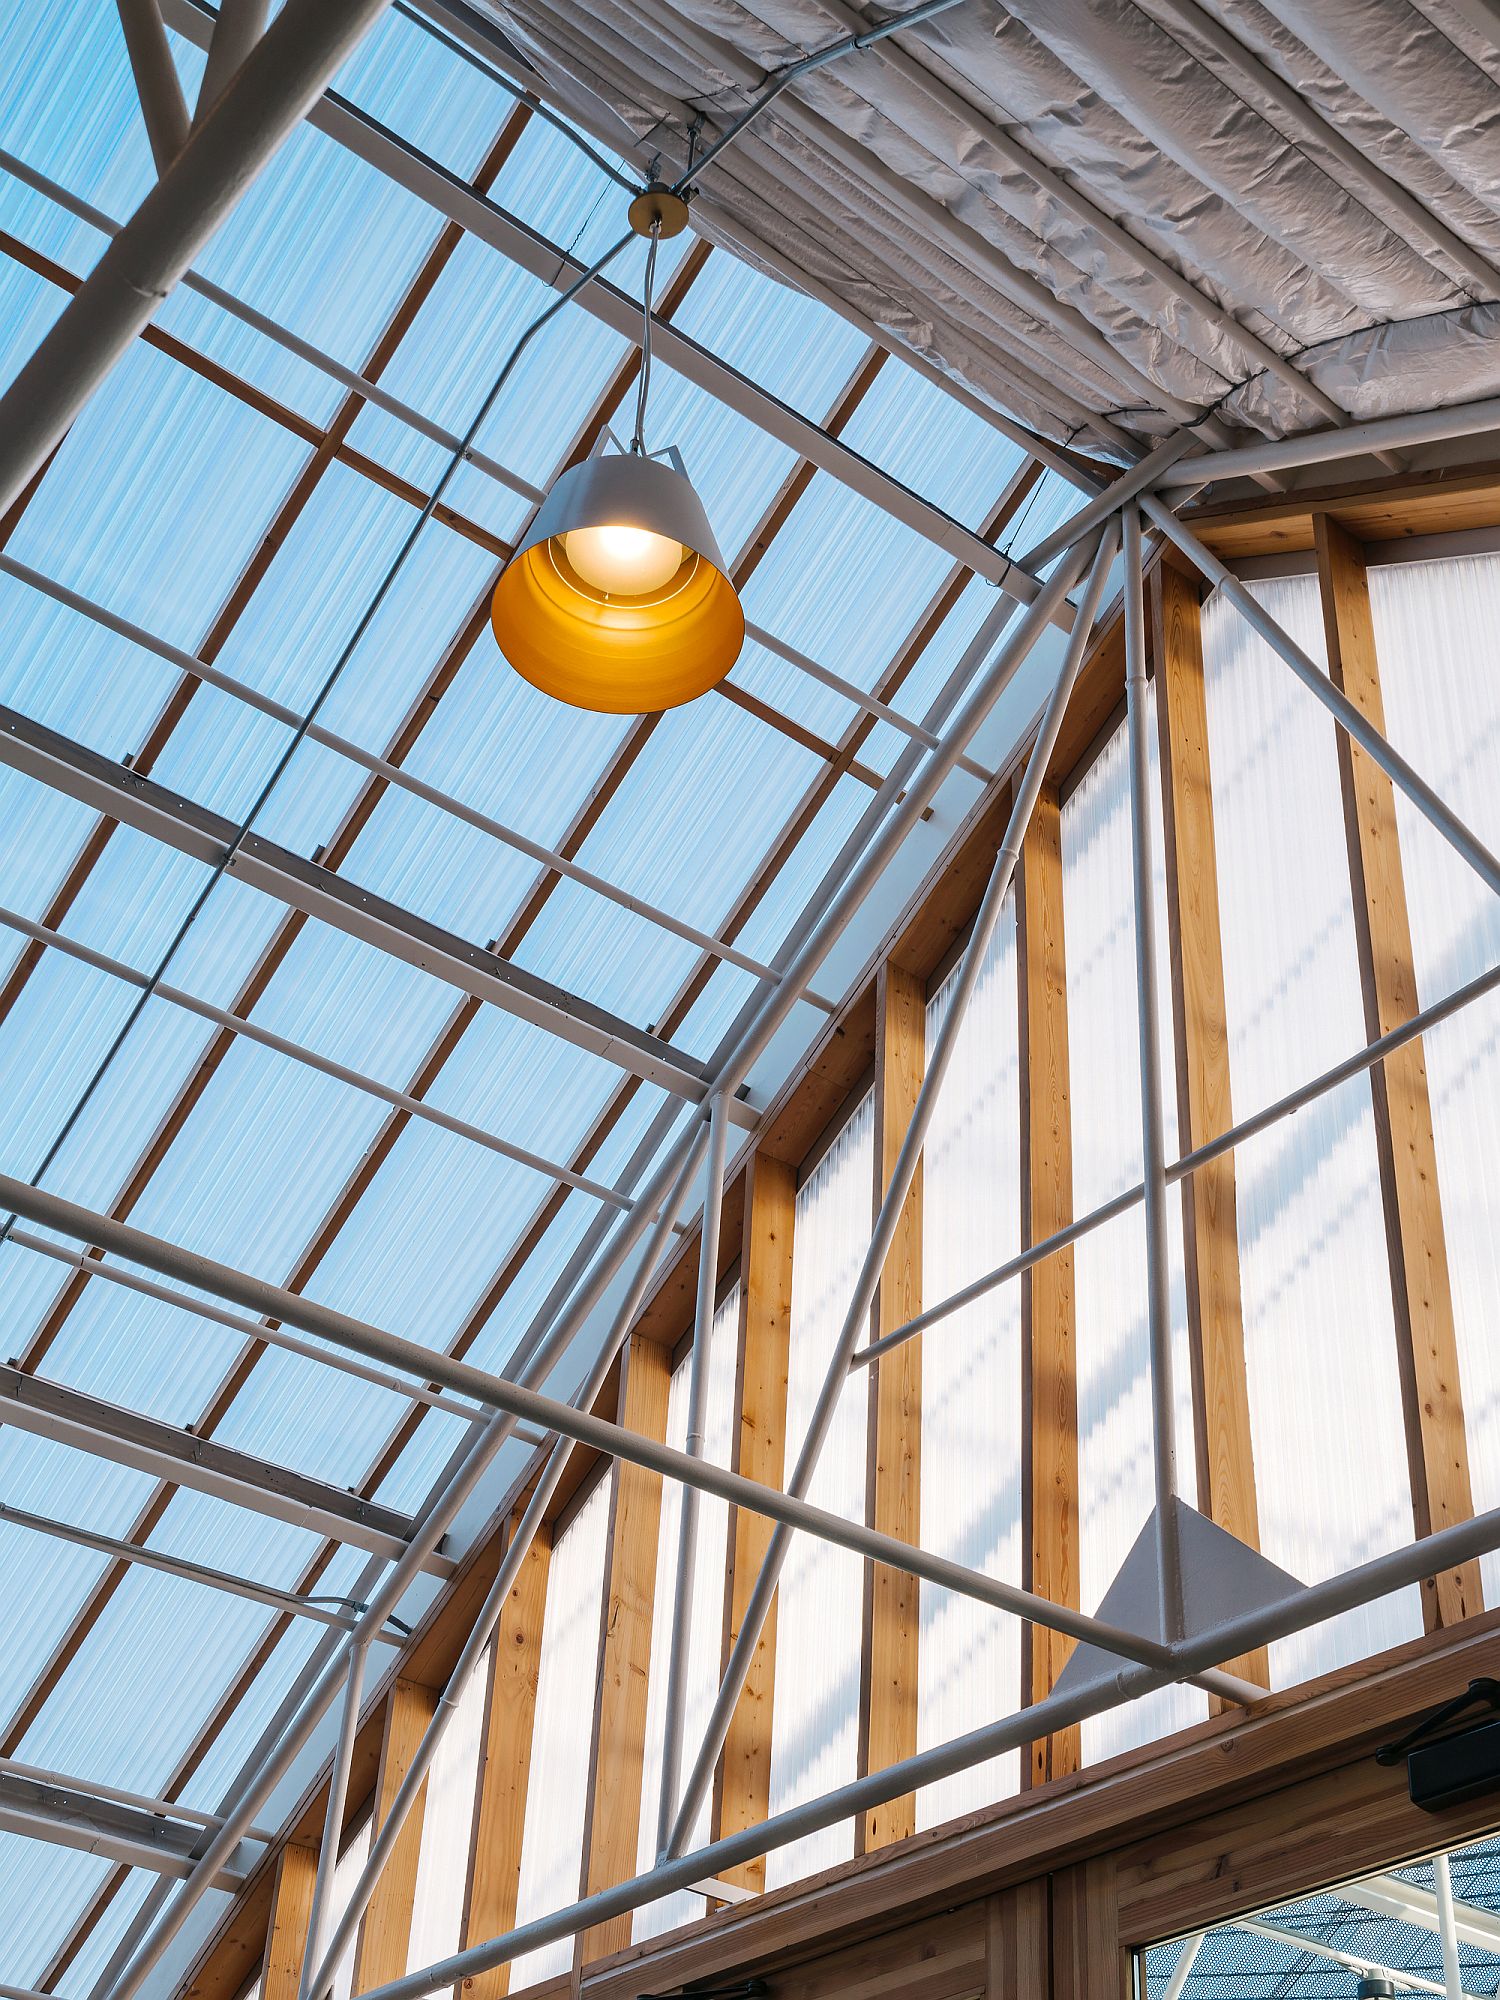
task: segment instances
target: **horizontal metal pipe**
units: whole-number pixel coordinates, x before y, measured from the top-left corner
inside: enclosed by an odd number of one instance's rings
[[[585,1412],[512,1381],[440,1353],[7,1176],[0,1176],[0,1204],[40,1226],[101,1248],[387,1364],[420,1373],[497,1411],[712,1493],[742,1507],[938,1585],[1133,1660],[1157,1664],[1169,1656],[1163,1646],[835,1514]]]
[[[1500,396],[1444,408],[1370,420],[1324,431],[1300,433],[1288,438],[1216,452],[1176,462],[1161,475],[1158,486],[1171,487],[1295,470],[1332,460],[1413,448],[1456,438],[1465,438],[1500,428]]]
[[[122,1561],[150,1568],[263,1604],[273,1610],[344,1630],[352,1630],[358,1613],[353,1609],[341,1612],[323,1603],[174,1555],[0,1502],[0,1522],[58,1539]],[[393,1631],[382,1631],[378,1636],[391,1644],[404,1644],[403,1636]],[[218,1825],[218,1821],[205,1819],[204,1823]]]
[[[1172,1163],[1166,1172],[1173,1185],[1358,1075],[1460,1011],[1465,1005],[1500,987],[1500,965],[1466,983],[1368,1045]],[[981,1276],[855,1353],[850,1366],[866,1366],[886,1352],[1124,1213],[1143,1199],[1144,1187],[1139,1181],[1078,1219]]]
[[[1500,1546],[1500,1508],[1365,1564],[1348,1574],[1180,1642],[1171,1648],[1179,1672],[1139,1665],[1122,1668],[1112,1681],[1046,1697],[1019,1713],[892,1764],[822,1796],[682,1856],[547,1916],[370,1990],[361,2000],[416,2000],[668,1894],[787,1845],[801,1837],[1155,1690],[1168,1682],[1297,1631]]]
[[[335,1353],[259,1320],[145,1278],[122,1266],[105,1263],[80,1246],[70,1247],[15,1227],[7,1240],[25,1249],[85,1273],[92,1280],[100,1280],[167,1304],[260,1341],[372,1383],[412,1401],[470,1420],[485,1413],[471,1404],[414,1381],[405,1380],[345,1354]],[[542,1441],[539,1433],[518,1425],[516,1437],[533,1445]]]

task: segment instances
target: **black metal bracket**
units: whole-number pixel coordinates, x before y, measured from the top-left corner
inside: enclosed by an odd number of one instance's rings
[[[1443,1704],[1420,1719],[1399,1739],[1378,1749],[1375,1754],[1376,1762],[1386,1767],[1398,1764],[1412,1750],[1444,1729],[1446,1725],[1472,1709],[1483,1708],[1500,1713],[1500,1679],[1481,1677],[1471,1681],[1464,1693]]]

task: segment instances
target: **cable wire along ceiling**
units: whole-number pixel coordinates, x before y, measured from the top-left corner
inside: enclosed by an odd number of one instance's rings
[[[694,208],[699,228],[824,295],[1043,434],[1113,458],[1136,455],[1142,439],[1206,419],[1276,435],[1476,399],[1500,389],[1500,168],[1488,137],[1500,108],[1500,49],[1479,8],[1432,0],[1013,0],[910,9],[915,24],[821,65],[805,57],[893,18],[840,0],[602,0],[584,12],[562,0],[425,0],[429,11],[497,55],[641,162],[680,172],[794,64],[798,75],[705,177]]]

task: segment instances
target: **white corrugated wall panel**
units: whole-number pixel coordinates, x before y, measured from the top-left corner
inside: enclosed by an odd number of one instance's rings
[[[1131,819],[1126,729],[1120,725],[1062,808],[1062,841],[1075,1215],[1081,1215],[1141,1178],[1143,1166]],[[1096,1611],[1154,1505],[1150,1363],[1146,1307],[1146,1243],[1143,1211],[1139,1206],[1080,1239],[1075,1251],[1079,1482],[1079,1553],[1082,1606]],[[1192,1689],[1176,1686],[1084,1723],[1084,1756],[1093,1762],[1203,1718],[1207,1699]],[[1195,1499],[1194,1451],[1180,1206],[1173,1200],[1168,1220],[1179,1492],[1189,1503]],[[1166,938],[1165,862],[1159,789],[1153,781],[1152,817],[1166,1145],[1173,1154],[1177,1146],[1171,987]]]
[[[452,1954],[460,1947],[489,1680],[490,1652],[487,1648],[459,1697],[434,1758],[427,1784],[407,1961],[409,1971],[424,1967]]]
[[[519,1926],[574,1903],[580,1893],[592,1717],[596,1701],[599,1641],[610,1506],[610,1478],[606,1472],[556,1540],[549,1565],[530,1771],[524,1822],[516,1920]],[[571,1937],[516,1959],[511,1970],[512,1990],[568,1970],[574,1957]]]
[[[1496,673],[1500,611],[1500,557],[1488,555],[1372,569],[1370,589],[1388,734],[1440,794],[1492,848],[1500,846],[1500,794],[1494,780],[1500,740],[1500,677]],[[1491,993],[1424,1037],[1447,1251],[1452,1284],[1474,1506],[1480,1511],[1500,1505],[1500,1342],[1495,1339],[1495,1305],[1500,1289],[1500,995]],[[1435,830],[1398,793],[1397,813],[1415,960],[1418,1004],[1427,1006],[1495,964],[1500,955],[1500,903]],[[1490,1555],[1482,1563],[1486,1602],[1500,1600],[1500,1555]]]
[[[853,1554],[808,1535],[795,1535],[780,1581],[769,1806],[774,1815],[857,1776],[864,1563]],[[787,1420],[787,1466],[796,1461],[871,1232],[874,1164],[874,1098],[868,1095],[801,1188],[796,1199]],[[814,1503],[851,1519],[864,1520],[869,1383],[861,1370],[846,1387],[809,1492]],[[777,1850],[767,1857],[767,1887],[774,1887],[850,1857],[853,1849],[852,1822],[846,1821]]]
[[[728,1544],[729,1504],[716,1496],[701,1494],[693,1585],[681,1769],[684,1780],[692,1767],[720,1683]],[[655,1860],[670,1647],[683,1487],[667,1480],[663,1488],[658,1547],[637,1865],[643,1873]],[[729,1467],[732,1453],[741,1287],[736,1282],[717,1307],[711,1327],[703,1456],[714,1464]],[[636,1911],[632,1928],[635,1938],[651,1937],[704,1914],[703,1897],[681,1891]],[[667,1439],[676,1449],[686,1449],[691,1352],[674,1369],[670,1386]],[[709,1837],[709,1804],[705,1802],[688,1845],[702,1845]]]
[[[336,1864],[330,1899],[330,1930],[348,1907],[356,1884],[369,1856],[372,1834],[372,1822],[369,1818],[348,1841]],[[331,1980],[329,2000],[349,2000],[353,1989],[358,1935],[341,1955]]]
[[[1369,1080],[1361,1077],[1236,1151],[1236,1184],[1247,1367],[1262,1549],[1271,1559],[1309,1583],[1411,1539],[1412,1521],[1384,1225]],[[1241,1119],[1363,1044],[1366,1038],[1333,723],[1285,665],[1222,599],[1205,605],[1203,629],[1233,1107]],[[1271,1647],[1272,1680],[1283,1686],[1420,1633],[1422,1617],[1413,1589]],[[1317,581],[1301,577],[1255,584],[1254,595],[1311,656],[1324,660]]]
[[[923,1303],[933,1304],[1017,1253],[1021,1244],[1020,1093],[1015,904],[1008,899],[960,1032],[923,1151]],[[922,1413],[921,1539],[924,1546],[1011,1583],[1022,1581],[1022,1454],[1021,1287],[1011,1282],[933,1325],[922,1338]],[[1017,1709],[1021,1701],[1021,1625],[968,1597],[921,1585],[918,1734],[920,1748],[938,1744]],[[919,1790],[918,1824],[931,1825],[1016,1791],[1020,1774],[1017,1752]],[[927,1003],[926,1030],[930,1049],[951,1002],[956,969]]]

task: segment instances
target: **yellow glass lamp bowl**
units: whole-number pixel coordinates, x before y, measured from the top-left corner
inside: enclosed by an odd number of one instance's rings
[[[559,477],[495,588],[491,614],[496,639],[510,664],[535,687],[578,708],[617,713],[643,713],[680,705],[710,690],[728,673],[744,644],[744,618],[704,510],[675,451],[662,458],[637,453],[590,457]]]

